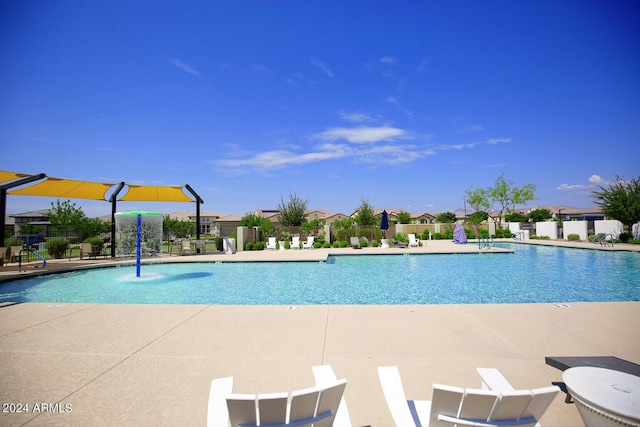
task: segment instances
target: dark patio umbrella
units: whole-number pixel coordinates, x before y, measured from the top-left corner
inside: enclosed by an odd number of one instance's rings
[[[383,231],[384,229],[385,238],[389,227],[388,220],[388,212],[387,214],[386,210],[383,210],[381,218],[381,222],[380,227]]]

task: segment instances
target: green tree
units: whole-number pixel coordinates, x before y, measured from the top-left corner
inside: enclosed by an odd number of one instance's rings
[[[353,219],[359,226],[371,226],[379,224],[379,220],[374,214],[374,210],[373,208],[366,199],[361,199],[361,203],[356,212]]]
[[[396,215],[396,218],[399,224],[410,224],[411,222],[411,214],[407,212],[402,211]]]
[[[61,204],[60,200],[56,200],[56,204],[52,203],[48,218],[55,232],[59,235],[72,231],[79,225],[85,216],[83,210],[68,200],[64,200]]]
[[[288,203],[285,203],[281,195],[281,201],[278,207],[278,221],[283,226],[301,226],[306,219],[306,213],[308,202],[307,200],[303,200],[296,195],[290,193],[290,198]]]
[[[479,232],[480,224],[484,221],[486,221],[489,217],[488,213],[480,210],[475,210],[469,217],[469,218],[464,222],[470,224],[472,229],[476,236],[477,239]]]
[[[474,211],[488,211],[491,207],[491,203],[489,197],[488,190],[481,188],[473,188],[465,190],[467,202]]]
[[[599,190],[592,191],[592,197],[594,198],[596,205],[601,207],[604,214],[608,217],[619,221],[627,227],[629,235],[632,235],[632,226],[640,221],[640,177],[627,181],[616,174],[616,181],[605,186],[599,186]]]
[[[301,226],[302,232],[303,230],[304,235],[310,235],[313,231],[315,235],[316,234],[318,229],[320,228],[322,224],[320,220],[318,219],[314,219],[312,220],[303,222]]]
[[[30,223],[25,223],[27,224],[20,225],[19,230],[21,235],[36,235],[45,230],[44,226],[36,225],[34,225]]]
[[[498,214],[491,217],[497,222],[499,229],[501,225],[501,220],[507,208],[510,207],[514,210],[517,205],[524,204],[528,201],[535,200],[535,184],[526,184],[521,187],[515,187],[513,181],[506,180],[503,172],[497,179],[494,186],[487,189],[487,193],[490,199],[491,206],[496,203],[499,205]]]
[[[525,215],[519,212],[515,211],[509,211],[511,212],[507,212],[504,216],[505,221],[510,222],[527,222],[529,218]]]
[[[520,187],[514,186],[513,182],[505,179],[502,173],[497,179],[494,186],[483,189],[479,188],[466,190],[467,197],[467,201],[475,211],[483,210],[481,211],[491,212],[493,205],[497,203],[499,207],[496,215],[489,214],[494,220],[500,229],[502,219],[505,211],[510,207],[514,210],[517,205],[524,204],[528,201],[535,200],[535,184],[526,184]]]
[[[350,217],[346,217],[342,219],[336,220],[331,224],[332,228],[338,229],[343,235],[343,237],[351,236],[353,230],[354,219]]]
[[[542,222],[552,218],[553,215],[552,215],[551,211],[545,208],[540,208],[538,209],[532,210],[528,215],[529,219],[534,222]]]
[[[268,219],[256,214],[252,213],[246,213],[242,218],[240,224],[241,226],[254,227],[259,227],[262,236],[266,237],[272,235],[275,229],[275,224]]]
[[[110,232],[111,226],[111,222],[103,222],[98,218],[94,218],[82,217],[78,222],[72,229],[78,234],[79,238],[83,241],[88,237],[97,236],[102,233],[106,233]]]
[[[188,236],[194,232],[195,232],[196,223],[192,221],[188,221],[180,220],[175,218],[171,218],[168,214],[163,217],[163,233],[172,233],[175,237],[179,238],[183,238]]]
[[[446,213],[441,213],[437,215],[436,220],[439,223],[455,223],[457,220],[455,213],[449,212],[444,212]]]

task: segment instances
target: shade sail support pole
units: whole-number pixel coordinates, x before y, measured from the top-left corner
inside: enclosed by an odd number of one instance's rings
[[[40,174],[31,176],[16,180],[0,186],[0,247],[4,246],[5,223],[6,209],[6,202],[7,190],[19,186],[26,184],[45,178],[47,174],[41,173]]]
[[[203,204],[204,202],[200,196],[194,191],[190,185],[186,184],[185,187],[195,198],[196,200],[196,239],[200,241],[200,204]]]
[[[111,257],[114,258],[116,250],[116,225],[115,218],[117,197],[119,193],[123,188],[125,184],[124,182],[119,182],[118,186],[114,192],[110,197],[109,201],[110,201],[112,205],[111,226]]]

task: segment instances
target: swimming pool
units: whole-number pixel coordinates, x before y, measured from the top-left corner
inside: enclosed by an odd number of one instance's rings
[[[455,304],[571,302],[640,301],[640,253],[603,251],[502,243],[502,247],[515,248],[515,253],[436,255],[372,255],[332,256],[325,262],[181,263],[142,265],[142,278],[135,278],[135,266],[104,268],[30,278],[0,285],[0,302],[106,303],[276,305],[332,304]]]

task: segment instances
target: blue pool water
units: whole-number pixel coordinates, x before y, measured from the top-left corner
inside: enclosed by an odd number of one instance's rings
[[[202,263],[142,265],[142,278],[135,278],[135,266],[105,268],[37,277],[0,285],[0,301],[8,302],[198,304],[281,305],[326,304],[454,304],[569,302],[640,301],[640,253],[587,250],[513,244],[502,245],[516,249],[514,253],[495,254],[333,256],[326,262]]]

